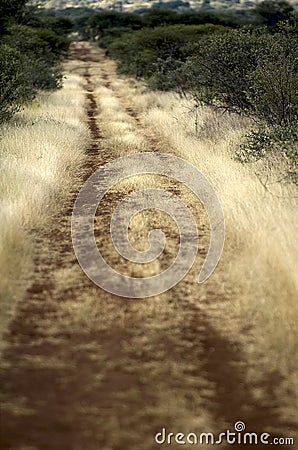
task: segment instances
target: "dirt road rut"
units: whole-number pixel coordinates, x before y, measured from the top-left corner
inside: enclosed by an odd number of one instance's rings
[[[222,320],[229,320],[227,301],[219,283],[224,282],[224,268],[219,265],[217,278],[200,288],[195,281],[206,252],[209,238],[206,217],[202,212],[199,225],[203,245],[193,270],[181,283],[166,293],[153,298],[137,300],[119,298],[103,291],[91,283],[78,266],[71,244],[70,223],[73,204],[80,186],[96,168],[125,153],[115,137],[108,134],[104,126],[107,98],[118,105],[116,109],[122,114],[122,125],[143,136],[145,151],[164,150],[166,145],[143,126],[136,108],[121,96],[113,66],[107,61],[102,52],[86,43],[78,43],[73,46],[71,69],[83,77],[86,100],[86,119],[90,127],[91,139],[85,166],[71,193],[63,211],[58,212],[50,230],[36,240],[35,273],[25,299],[19,303],[17,313],[6,336],[7,346],[1,365],[1,449],[26,450],[149,450],[162,447],[154,442],[154,435],[164,427],[170,432],[194,433],[213,432],[217,434],[228,429],[233,430],[234,423],[241,420],[246,423],[248,430],[256,432],[275,431],[277,435],[286,435],[287,427],[278,416],[278,400],[273,396],[272,385],[280,380],[265,380],[260,388],[262,395],[256,400],[252,387],[246,381],[247,366],[239,344],[222,335],[213,318],[216,309],[222,313]],[[109,242],[108,226],[111,214],[119,201],[133,189],[133,184],[124,184],[112,189],[104,199],[97,216],[95,235],[105,257],[123,273],[142,275],[134,264],[129,265],[118,259]],[[173,224],[165,222],[169,245],[158,267],[145,267],[146,275],[169,264],[175,255],[177,236]],[[136,243],[145,239],[148,231],[157,224],[160,217],[145,214],[132,232],[132,238]],[[183,186],[176,185],[170,180],[160,179],[160,186],[183,196]],[[142,185],[154,186],[157,178],[149,177]],[[182,446],[173,443],[169,448],[177,449]],[[226,443],[217,448],[230,448]],[[211,448],[202,443],[199,448]],[[234,448],[248,448],[240,444]],[[264,448],[253,444],[250,448]],[[106,93],[106,103],[101,95]],[[275,449],[288,447],[276,445]],[[183,448],[194,448],[192,444]]]

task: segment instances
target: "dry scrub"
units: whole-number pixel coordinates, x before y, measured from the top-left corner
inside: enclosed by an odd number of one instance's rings
[[[34,253],[34,242],[37,238],[36,231],[40,232],[48,225],[69,191],[75,175],[84,159],[84,151],[88,138],[88,131],[83,121],[84,107],[84,97],[81,78],[75,74],[66,78],[64,88],[52,94],[41,94],[35,102],[28,106],[11,121],[0,129],[0,169],[1,173],[0,188],[0,221],[1,225],[0,244],[0,335],[13,313],[16,302],[24,295],[31,269]]]
[[[280,406],[296,421],[298,383],[297,374],[298,363],[297,352],[298,343],[297,326],[298,309],[297,300],[297,273],[296,269],[297,253],[297,189],[293,186],[280,183],[272,183],[272,194],[265,189],[256,173],[262,178],[268,175],[271,181],[278,179],[278,171],[282,172],[279,159],[269,165],[264,162],[244,165],[232,159],[248,124],[236,116],[218,115],[206,108],[202,108],[195,114],[189,112],[190,104],[177,99],[169,94],[145,94],[128,99],[137,105],[142,116],[142,122],[146,127],[159,133],[161,139],[168,143],[168,151],[188,160],[198,167],[211,181],[221,200],[224,209],[226,224],[226,241],[224,254],[220,264],[226,275],[226,279],[224,289],[229,298],[229,309],[234,320],[228,323],[220,318],[220,328],[242,342],[247,352],[251,369],[247,376],[253,385],[265,375],[281,376],[284,392],[279,392],[279,396],[285,400],[285,404]],[[197,121],[197,135],[195,131],[195,121]],[[289,398],[293,403],[289,405]]]
[[[190,102],[184,101],[171,94],[148,92],[141,83],[132,80],[113,77],[115,66],[113,62],[106,60],[101,65],[101,70],[109,74],[109,82],[104,85],[99,82],[95,91],[100,102],[101,116],[101,127],[115,156],[141,151],[152,151],[150,144],[154,143],[155,150],[173,153],[193,163],[209,178],[216,190],[223,206],[226,224],[226,245],[219,269],[225,276],[224,282],[215,272],[201,293],[201,300],[205,292],[213,291],[215,284],[222,283],[220,295],[227,299],[221,309],[216,304],[212,312],[215,327],[228,338],[240,343],[248,361],[247,380],[252,387],[256,399],[264,396],[264,392],[258,391],[266,378],[283,391],[275,392],[273,387],[272,396],[262,400],[278,408],[286,419],[296,421],[298,382],[297,375],[298,361],[296,349],[298,345],[297,322],[298,317],[296,263],[297,257],[297,188],[292,185],[275,182],[283,172],[282,162],[277,158],[269,163],[263,162],[243,165],[233,159],[241,140],[251,124],[237,116],[217,114],[205,107],[194,112]],[[271,183],[271,194],[260,182],[268,176]],[[136,177],[129,181],[137,189],[142,187]],[[142,127],[136,129],[135,119]],[[122,105],[128,109],[123,111]]]
[[[194,116],[189,113],[189,105],[171,95],[148,92],[137,81],[118,78],[115,72],[115,64],[107,59],[101,50],[82,42],[74,45],[74,60],[69,62],[67,70],[84,77],[85,103],[92,138],[80,182],[98,167],[121,156],[140,151],[162,151],[176,154],[192,162],[210,178],[220,196],[226,216],[227,237],[224,255],[216,271],[205,284],[198,286],[197,277],[207,251],[209,237],[208,222],[201,206],[187,188],[169,178],[154,175],[131,177],[112,187],[100,203],[94,229],[98,247],[114,269],[132,276],[142,277],[158,273],[169,265],[177,253],[178,241],[177,231],[169,217],[143,211],[130,222],[130,239],[139,250],[148,246],[147,233],[157,226],[167,235],[166,254],[152,263],[137,267],[119,256],[113,248],[109,230],[111,215],[120,200],[130,192],[146,187],[163,188],[179,196],[189,206],[198,224],[200,235],[200,251],[192,269],[182,281],[170,290],[156,297],[133,300],[116,297],[94,286],[81,270],[73,252],[70,233],[71,209],[80,184],[75,182],[61,212],[50,229],[36,244],[38,250],[29,290],[19,306],[7,337],[8,344],[0,370],[4,426],[7,430],[3,448],[51,448],[135,450],[154,448],[154,435],[164,426],[172,432],[210,431],[217,432],[232,428],[236,420],[243,420],[251,431],[272,433],[292,437],[295,431],[295,355],[297,339],[294,335],[294,319],[296,312],[294,274],[294,189],[277,185],[273,187],[291,198],[282,200],[268,193],[253,173],[262,167],[243,166],[231,158],[248,124],[236,117],[218,116],[207,109],[198,110],[197,124],[198,136],[194,132]]]

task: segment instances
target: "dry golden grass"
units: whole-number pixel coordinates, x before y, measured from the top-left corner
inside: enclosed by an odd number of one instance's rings
[[[0,132],[1,139],[0,168],[2,176],[0,182],[0,221],[1,225],[0,244],[0,332],[3,331],[13,313],[15,304],[22,296],[26,288],[34,253],[34,230],[45,228],[70,189],[74,176],[84,159],[84,151],[89,135],[83,120],[84,108],[84,98],[81,78],[76,75],[72,75],[67,78],[63,90],[50,94],[42,94],[33,103],[17,114],[11,122],[1,127]]]
[[[279,399],[279,406],[286,417],[294,419],[297,404],[298,380],[297,375],[298,361],[296,348],[298,344],[297,323],[298,316],[296,262],[297,258],[297,188],[292,185],[275,182],[283,171],[283,161],[276,157],[273,161],[243,165],[233,158],[243,136],[252,124],[236,115],[220,115],[207,108],[202,108],[194,114],[191,103],[168,93],[148,92],[141,83],[113,76],[114,67],[112,62],[105,60],[102,67],[109,72],[109,84],[107,88],[100,83],[96,91],[101,111],[101,125],[110,147],[116,156],[141,151],[150,151],[150,137],[155,136],[155,150],[171,153],[190,161],[210,179],[221,201],[224,210],[226,225],[226,243],[219,270],[225,274],[224,281],[217,282],[218,274],[214,274],[206,284],[207,293],[214,283],[222,282],[221,292],[227,300],[224,307],[212,310],[214,325],[227,337],[241,344],[247,360],[247,379],[253,388],[256,399],[262,394],[258,390],[264,379],[274,378],[277,373],[283,380],[278,388],[283,390],[275,393]],[[120,105],[134,109],[141,126],[137,127],[132,118]],[[273,184],[270,188],[272,193],[268,192],[259,180],[268,175]],[[129,181],[128,186],[138,189],[143,187],[141,182],[135,178]],[[222,313],[227,314],[227,320],[222,320]]]
[[[190,112],[190,104],[169,94],[147,92],[142,84],[113,76],[113,64],[108,61],[102,63],[103,70],[109,73],[109,83],[104,87],[100,79],[95,91],[100,111],[99,122],[105,138],[105,146],[115,157],[139,151],[163,151],[175,154],[193,163],[210,179],[220,197],[224,210],[227,230],[225,251],[218,270],[200,291],[200,299],[208,299],[210,290],[218,289],[218,295],[226,298],[225,305],[209,305],[209,318],[222,335],[235,342],[239,341],[243,359],[247,361],[247,381],[252,387],[253,396],[262,403],[276,400],[265,398],[265,390],[260,388],[266,379],[274,378],[274,374],[279,373],[285,381],[277,387],[285,392],[274,392],[278,401],[278,406],[286,419],[294,418],[297,405],[295,398],[298,385],[296,376],[298,364],[295,350],[297,346],[297,305],[295,301],[297,290],[295,275],[295,244],[297,233],[295,218],[295,187],[287,185],[273,184],[274,193],[288,198],[282,199],[268,193],[255,175],[255,171],[261,174],[269,170],[266,165],[245,166],[233,160],[234,153],[250,123],[236,116],[221,116],[206,108],[202,108],[196,116]],[[140,242],[148,226],[141,213],[139,223],[135,224],[132,241]],[[126,186],[116,186],[121,191],[137,190],[146,186],[137,176],[126,182]],[[185,291],[186,302],[196,302],[195,292],[192,287],[189,293]],[[145,305],[149,315],[151,306],[156,309],[156,302]],[[171,228],[170,224],[164,219],[162,229]],[[279,178],[271,167],[271,179]],[[111,248],[107,247],[107,260],[112,254]],[[196,279],[195,271],[187,280]],[[143,266],[142,275],[150,275]],[[211,425],[205,416],[205,427]],[[191,417],[183,411],[188,421]],[[140,275],[136,268],[134,275]],[[197,135],[195,131],[195,121],[197,125]],[[161,267],[155,267],[154,271],[158,271]],[[183,194],[186,201],[187,194]],[[222,319],[224,313],[226,320]]]
[[[233,159],[234,153],[249,124],[237,117],[218,115],[206,108],[199,109],[197,118],[189,111],[190,103],[181,101],[169,94],[139,94],[134,100],[142,116],[142,122],[146,127],[159,134],[161,139],[168,143],[168,151],[186,159],[195,165],[210,179],[218,194],[224,210],[226,225],[226,244],[220,267],[226,272],[225,291],[229,298],[231,312],[235,319],[232,323],[226,323],[221,318],[221,329],[228,334],[233,335],[243,343],[248,355],[252,369],[248,376],[253,384],[257,384],[258,378],[271,373],[280,373],[284,380],[285,397],[288,397],[289,390],[297,402],[292,404],[293,409],[287,411],[287,415],[294,414],[297,407],[298,380],[297,375],[298,361],[296,349],[298,345],[297,322],[298,313],[297,296],[297,190],[295,186],[276,183],[272,184],[272,194],[265,190],[255,173],[269,175],[269,179],[278,180],[278,173],[282,171],[281,161],[277,158],[268,166],[267,162],[243,165]],[[243,334],[244,329],[252,329],[248,336]],[[195,120],[197,120],[198,131],[196,136],[195,129]]]
[[[154,435],[164,424],[169,431],[221,431],[231,427],[240,418],[253,430],[294,435],[281,419],[289,419],[295,408],[293,391],[297,387],[294,374],[297,362],[290,352],[295,350],[295,333],[286,326],[293,326],[295,314],[293,272],[289,260],[295,256],[290,241],[294,233],[292,199],[284,202],[267,193],[254,175],[254,167],[237,164],[231,157],[247,125],[245,121],[232,117],[219,117],[207,109],[200,110],[197,119],[199,136],[194,134],[194,117],[189,114],[188,105],[172,95],[146,92],[140,83],[116,77],[114,63],[107,60],[99,49],[81,43],[76,46],[78,61],[69,63],[68,70],[85,76],[86,104],[94,139],[83,174],[121,156],[139,151],[163,151],[187,158],[211,179],[224,206],[227,228],[225,252],[217,270],[207,282],[198,287],[197,278],[208,244],[208,222],[193,194],[177,182],[157,175],[133,177],[116,184],[102,200],[95,222],[95,238],[103,255],[115,270],[133,276],[145,276],[162,271],[177,253],[177,231],[168,216],[142,212],[131,221],[130,239],[137,249],[146,248],[148,232],[157,227],[165,231],[167,238],[167,254],[149,265],[137,267],[117,255],[109,235],[110,216],[121,199],[131,192],[147,187],[162,188],[180,196],[191,209],[201,232],[198,258],[189,274],[172,289],[155,297],[134,300],[119,298],[95,287],[80,269],[71,250],[70,225],[70,210],[58,216],[51,233],[38,242],[38,265],[32,278],[39,288],[29,292],[15,321],[15,337],[5,364],[3,412],[14,443],[33,443],[36,448],[43,448],[50,443],[61,442],[61,436],[66,436],[68,446],[79,449],[152,449]],[[288,377],[283,386],[278,378],[269,376],[276,371]],[[95,137],[94,118],[101,138]],[[37,422],[42,432],[35,435]],[[283,223],[276,220],[276,216],[287,219]]]

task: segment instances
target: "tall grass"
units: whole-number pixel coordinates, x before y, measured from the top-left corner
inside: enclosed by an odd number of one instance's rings
[[[140,85],[133,96],[126,91],[127,101],[134,104],[138,109],[141,121],[148,130],[158,134],[163,144],[164,151],[175,154],[189,161],[199,168],[211,181],[220,199],[224,210],[226,225],[226,243],[220,267],[224,274],[223,289],[227,301],[226,308],[227,316],[225,321],[222,317],[222,309],[218,314],[218,323],[222,332],[242,343],[249,362],[247,375],[258,396],[258,388],[265,379],[269,379],[278,375],[281,380],[277,397],[282,400],[278,406],[285,410],[286,416],[294,418],[297,407],[298,380],[297,376],[298,360],[297,352],[298,342],[297,324],[298,310],[297,298],[298,284],[296,265],[298,228],[297,221],[297,188],[293,185],[275,182],[283,172],[283,162],[278,156],[272,157],[270,164],[266,161],[243,165],[234,159],[235,152],[251,124],[235,115],[219,115],[207,108],[191,111],[191,104],[166,93],[145,93]],[[271,183],[269,191],[264,187],[263,180],[268,177]],[[125,96],[125,82],[120,89]],[[212,284],[212,276],[208,283]],[[274,401],[273,397],[267,401]]]
[[[15,116],[13,120],[0,128],[0,221],[1,225],[0,244],[0,336],[7,325],[17,301],[23,297],[32,266],[35,232],[46,228],[68,194],[74,177],[84,159],[84,151],[88,136],[87,128],[84,123],[84,97],[81,78],[76,75],[71,75],[66,78],[64,88],[60,91],[50,94],[42,94],[31,104]]]

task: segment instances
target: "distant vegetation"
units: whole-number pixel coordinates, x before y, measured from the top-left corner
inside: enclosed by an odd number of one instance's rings
[[[147,80],[149,88],[161,90],[173,90],[184,96],[192,97],[196,107],[202,104],[224,111],[250,117],[257,124],[246,137],[237,154],[237,158],[244,162],[258,159],[274,150],[282,152],[290,164],[289,178],[293,181],[297,180],[298,113],[298,20],[293,8],[287,1],[281,0],[274,1],[266,0],[257,5],[253,21],[247,22],[235,15],[207,11],[179,13],[172,11],[154,9],[142,15],[112,12],[92,14],[81,29],[85,37],[98,41],[100,46],[106,49],[107,53],[118,61],[119,72]]]
[[[280,149],[291,162],[291,179],[295,179],[297,167],[298,117],[298,14],[286,0],[264,0],[248,13],[234,14],[212,9],[208,5],[196,11],[176,11],[161,8],[161,3],[156,2],[151,9],[141,13],[123,13],[115,11],[96,12],[87,8],[69,8],[63,11],[44,10],[39,7],[29,7],[25,0],[8,0],[0,5],[1,44],[0,49],[0,68],[1,72],[0,91],[0,121],[7,120],[27,101],[33,98],[39,89],[55,89],[60,87],[62,79],[60,66],[61,58],[67,54],[69,45],[68,33],[73,30],[79,39],[93,40],[118,62],[118,69],[122,73],[145,80],[151,89],[162,90],[172,90],[193,99],[195,107],[204,104],[213,108],[250,117],[256,125],[237,153],[237,158],[242,161],[251,161],[262,157],[274,149]],[[177,0],[168,5],[179,8],[183,2]]]
[[[84,8],[95,11],[112,10],[127,12],[146,12],[149,8],[173,9],[181,11],[189,10],[190,11],[198,10],[211,11],[223,11],[236,12],[239,14],[249,14],[261,0],[49,0],[45,3],[54,10],[62,10],[69,9],[78,10]],[[297,0],[290,0],[291,5],[298,6],[298,1]]]
[[[138,77],[147,79],[150,87],[155,89],[168,90],[172,89],[177,91],[181,86],[179,75],[182,67],[189,57],[194,54],[197,44],[204,36],[224,32],[226,27],[211,24],[199,25],[182,25],[159,26],[145,31],[140,30],[131,34],[126,34],[120,39],[115,40],[109,44],[109,54],[120,62],[119,67],[120,72]]]
[[[71,21],[65,18],[55,18],[47,17],[39,7],[28,6],[26,0],[8,0],[1,2],[0,7],[0,87],[0,123],[11,118],[13,114],[19,110],[23,104],[33,98],[39,89],[48,90],[60,88],[62,81],[62,77],[60,63],[62,58],[67,54],[70,42],[67,35],[72,26]]]

